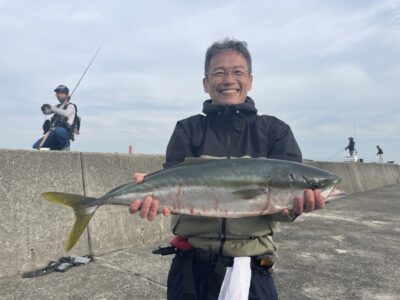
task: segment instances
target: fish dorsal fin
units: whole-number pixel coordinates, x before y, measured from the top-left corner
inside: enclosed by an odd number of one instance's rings
[[[179,163],[174,164],[168,167],[167,169],[173,169],[179,167],[187,166],[190,165],[194,165],[212,161],[220,160],[222,159],[215,158],[211,158],[193,157],[186,157],[185,160]],[[146,175],[146,179],[147,178],[150,176],[155,175],[159,173],[164,171],[163,168],[162,170],[156,171],[150,174]]]

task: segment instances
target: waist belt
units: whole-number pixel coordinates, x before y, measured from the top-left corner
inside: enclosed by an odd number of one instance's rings
[[[197,248],[191,250],[192,252],[192,261],[194,264],[198,264],[215,265],[218,261],[226,267],[232,267],[233,265],[234,257],[224,256],[225,255],[220,255],[216,253]],[[259,266],[272,271],[276,263],[273,254],[264,254],[266,255],[255,256],[251,257],[251,261],[253,266]],[[188,251],[183,251],[186,252]]]
[[[215,265],[219,259],[227,267],[231,267],[233,264],[233,257],[225,256],[209,251],[198,248],[194,248],[190,250],[182,250],[172,246],[164,246],[152,251],[153,254],[168,255],[173,254],[177,254],[187,256],[191,258],[192,263],[198,264]],[[256,256],[251,257],[252,261],[252,264],[266,268],[272,268],[276,265],[273,253],[267,253],[267,254]]]

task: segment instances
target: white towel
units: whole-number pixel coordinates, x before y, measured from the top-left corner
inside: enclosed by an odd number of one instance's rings
[[[227,267],[226,272],[221,288],[218,300],[248,300],[249,291],[250,287],[251,275],[251,257],[234,257],[233,267]]]

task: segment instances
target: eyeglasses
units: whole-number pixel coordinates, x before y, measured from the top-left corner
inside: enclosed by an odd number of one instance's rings
[[[233,70],[229,71],[225,70],[218,70],[214,72],[209,72],[205,74],[206,76],[206,77],[225,78],[230,74],[235,78],[242,78],[251,73],[250,71],[241,70],[237,69],[239,70]]]

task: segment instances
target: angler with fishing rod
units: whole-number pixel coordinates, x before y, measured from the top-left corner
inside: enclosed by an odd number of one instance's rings
[[[43,114],[47,115],[54,114],[50,120],[46,120],[43,125],[44,137],[40,138],[32,147],[35,149],[39,149],[43,147],[52,150],[69,150],[70,144],[70,140],[74,140],[74,133],[78,133],[78,124],[77,109],[76,105],[70,102],[69,88],[64,85],[59,85],[54,91],[59,104],[54,106],[49,104],[43,104],[41,107]]]
[[[60,103],[55,106],[48,104],[43,104],[41,108],[42,112],[46,115],[55,114],[50,120],[46,120],[43,125],[44,136],[34,143],[32,147],[39,150],[43,147],[52,150],[69,150],[70,144],[70,140],[74,141],[74,135],[79,134],[81,118],[77,114],[77,108],[76,104],[69,102],[84,77],[103,46],[101,44],[81,76],[74,88],[71,94],[69,94],[69,89],[64,85],[59,85],[54,91],[58,100]]]

